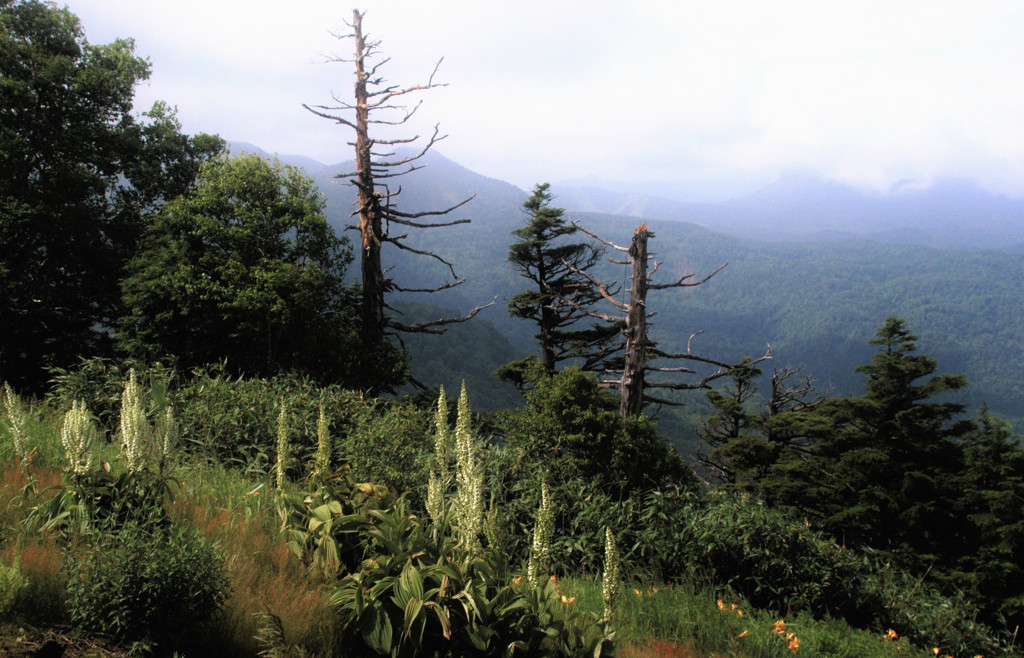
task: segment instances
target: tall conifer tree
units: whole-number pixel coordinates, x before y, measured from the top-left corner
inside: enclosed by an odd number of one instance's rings
[[[579,326],[586,314],[580,309],[594,304],[600,297],[580,272],[588,270],[599,260],[604,251],[600,245],[570,240],[579,228],[564,219],[564,209],[551,206],[552,196],[549,183],[536,184],[531,196],[522,204],[527,224],[512,233],[520,239],[510,247],[509,260],[522,276],[530,282],[530,288],[515,295],[508,304],[510,316],[530,320],[538,326],[536,337],[540,348],[540,363],[544,374],[549,376],[555,373],[559,362],[574,358],[581,359],[583,369],[596,369],[615,350],[610,344],[619,337],[621,326],[594,323],[591,327]],[[521,384],[524,370],[534,358],[530,358],[507,365],[499,371],[499,376]],[[566,303],[570,298],[575,304]]]
[[[926,566],[947,550],[950,529],[955,527],[952,510],[957,491],[951,485],[960,466],[958,441],[972,429],[970,420],[957,420],[965,406],[949,398],[967,386],[965,375],[936,374],[937,362],[928,355],[916,354],[916,338],[902,318],[889,317],[870,342],[880,348],[869,363],[855,369],[868,376],[864,396],[831,399],[821,407],[833,427],[819,433],[806,449],[779,466],[766,484],[769,499],[794,508],[849,544],[895,550],[909,566]]]

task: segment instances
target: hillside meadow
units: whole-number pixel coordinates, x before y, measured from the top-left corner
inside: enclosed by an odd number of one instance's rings
[[[168,373],[152,372],[132,380],[78,382],[78,392],[98,407],[77,430],[56,396],[38,402],[8,397],[0,437],[4,499],[2,527],[4,651],[17,656],[49,639],[69,647],[69,655],[367,655],[373,651],[394,655],[474,655],[548,655],[701,656],[935,656],[1015,655],[1011,640],[978,623],[967,600],[942,595],[925,580],[894,570],[879,556],[852,551],[742,495],[673,486],[608,494],[585,481],[551,482],[514,466],[515,456],[486,438],[484,419],[470,414],[467,396],[450,404],[372,401],[336,388],[318,388],[302,380],[244,381],[209,373],[176,384],[163,399]],[[426,511],[439,468],[449,470],[437,519]],[[481,540],[465,535],[465,508],[476,505]],[[366,588],[358,605],[341,594],[360,581]],[[134,431],[125,427],[126,402],[140,421]],[[547,545],[538,547],[537,538],[547,509]],[[459,453],[442,464],[437,453]],[[476,486],[480,498],[464,495]]]

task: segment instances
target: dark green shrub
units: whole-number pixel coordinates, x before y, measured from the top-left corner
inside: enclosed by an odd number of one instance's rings
[[[522,564],[528,558],[531,533],[538,504],[542,480],[548,477],[554,522],[553,538],[549,549],[552,571],[562,575],[596,574],[601,570],[604,557],[605,527],[614,528],[620,549],[621,570],[625,579],[671,580],[679,576],[681,563],[678,530],[686,521],[687,505],[697,495],[677,487],[638,492],[624,498],[607,493],[601,481],[577,479],[558,481],[543,472],[523,473],[517,480],[507,476],[516,469],[507,462],[515,457],[508,451],[493,450],[483,453],[489,467],[488,495],[500,513],[505,541],[503,548],[513,563]]]
[[[47,399],[58,410],[68,410],[74,401],[81,400],[94,415],[105,432],[112,436],[116,431],[120,416],[121,395],[131,367],[135,368],[136,374],[149,394],[148,405],[152,408],[162,408],[168,404],[168,392],[173,385],[175,377],[172,369],[160,363],[148,365],[119,363],[103,357],[79,358],[79,363],[73,368],[51,368]]]
[[[616,399],[603,389],[594,375],[574,367],[541,379],[527,393],[527,407],[499,413],[498,425],[505,447],[515,455],[515,473],[527,473],[540,469],[548,471],[554,483],[576,479],[600,481],[605,491],[620,498],[627,497],[636,491],[669,484],[691,487],[697,485],[693,473],[673,447],[658,435],[656,425],[645,417],[634,417],[624,420],[618,414]]]
[[[210,367],[194,372],[192,378],[175,393],[180,408],[179,425],[185,448],[217,459],[227,464],[250,471],[250,475],[264,475],[274,460],[276,440],[276,421],[282,402],[286,407],[291,442],[297,458],[290,460],[295,471],[289,474],[292,480],[300,479],[317,446],[317,421],[321,400],[330,423],[331,436],[336,438],[344,435],[365,404],[360,394],[334,386],[320,387],[313,380],[286,373],[270,379],[231,377],[219,366]]]
[[[706,581],[735,590],[757,607],[773,609],[781,614],[790,611],[809,610],[818,615],[849,612],[853,598],[850,587],[857,575],[851,553],[808,527],[770,509],[759,500],[742,494],[715,491],[704,500],[689,502],[685,523],[678,528],[680,566]]]
[[[116,530],[97,535],[81,554],[71,553],[67,563],[68,593],[67,604],[73,623],[90,630],[109,633],[120,642],[172,649],[180,638],[191,637],[201,625],[212,619],[228,596],[229,582],[225,572],[224,557],[214,546],[195,531],[179,528],[144,527],[131,523]]]
[[[16,601],[27,586],[27,580],[20,567],[20,561],[16,560],[9,566],[0,562],[0,620],[6,619],[14,607]]]
[[[919,577],[892,566],[884,554],[864,550],[856,560],[860,567],[857,579],[849,585],[856,588],[859,609],[871,616],[862,626],[870,625],[876,628],[892,628],[921,647],[942,647],[942,654],[963,655],[1001,655],[1008,645],[1009,633],[1000,633],[978,620],[979,607],[959,592],[945,593],[927,580],[927,576]]]
[[[417,508],[422,507],[433,445],[430,429],[431,414],[416,408],[413,404],[406,402],[377,401],[365,405],[350,415],[335,443],[338,458],[351,466],[353,476],[359,481],[369,481],[387,486],[398,492],[406,492],[411,504]]]

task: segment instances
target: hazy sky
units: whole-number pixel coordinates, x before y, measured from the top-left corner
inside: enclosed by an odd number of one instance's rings
[[[604,1],[391,0],[362,3],[365,29],[392,60],[382,71],[389,81],[403,86],[425,82],[438,58],[445,57],[437,78],[449,86],[422,94],[419,131],[438,123],[448,136],[436,150],[479,173],[528,188],[536,182],[595,177],[632,183],[669,182],[699,198],[750,190],[794,170],[882,190],[905,178],[927,183],[937,177],[973,178],[994,191],[1024,197],[1024,2],[973,0],[742,1]],[[137,54],[152,59],[153,77],[137,93],[139,111],[159,98],[177,106],[186,132],[211,132],[282,154],[303,154],[330,164],[352,158],[348,131],[304,111],[302,104],[330,103],[330,94],[351,95],[352,65],[324,62],[325,56],[351,56],[351,41],[335,39],[330,32],[346,33],[353,6],[327,0],[67,0],[93,44],[133,36]]]

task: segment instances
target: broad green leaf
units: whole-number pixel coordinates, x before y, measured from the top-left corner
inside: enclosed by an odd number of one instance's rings
[[[411,630],[413,625],[416,621],[424,605],[423,600],[416,598],[411,598],[404,610],[404,632],[406,637],[411,637]]]

